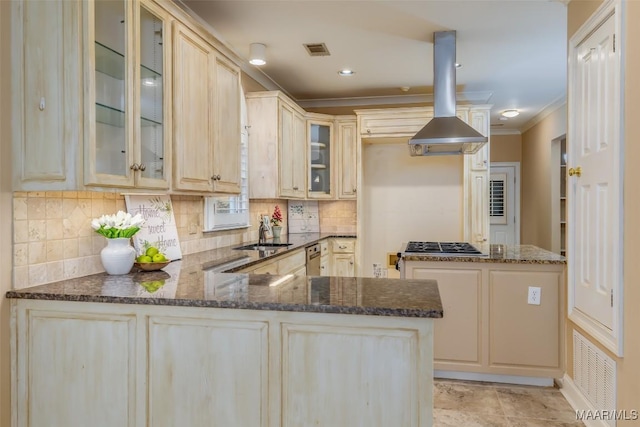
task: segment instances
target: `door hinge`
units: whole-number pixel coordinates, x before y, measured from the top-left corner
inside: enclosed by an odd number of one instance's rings
[[[611,289],[610,292],[610,302],[612,308],[613,306],[613,289]]]
[[[616,50],[616,46],[615,39],[616,41],[616,36],[617,35],[613,34],[613,50],[614,54]]]

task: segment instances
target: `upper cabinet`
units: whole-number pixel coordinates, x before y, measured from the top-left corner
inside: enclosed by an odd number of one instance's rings
[[[311,199],[330,199],[335,197],[333,176],[334,167],[333,157],[334,159],[333,128],[332,116],[324,117],[317,115],[313,115],[313,117],[307,119],[308,164],[308,191],[307,196]]]
[[[12,80],[11,119],[13,126],[13,189],[18,190],[60,190],[75,189],[78,184],[78,149],[82,139],[81,92],[82,88],[81,45],[80,41],[81,3],[61,0],[44,2],[22,1],[11,1],[12,15]]]
[[[355,199],[357,194],[357,148],[356,125],[355,117],[347,116],[346,118],[336,118],[336,129],[338,160],[337,193],[337,199]]]
[[[240,193],[240,110],[241,92],[239,59],[173,2],[150,0],[90,0],[82,1],[53,0],[45,2],[12,1],[12,56],[15,67],[12,77],[13,162],[15,166],[13,184],[14,190],[80,190],[99,187],[205,193]]]
[[[168,137],[164,124],[168,118],[166,113],[170,104],[170,93],[168,80],[163,77],[170,65],[165,38],[168,17],[165,11],[150,2],[133,2],[121,0],[94,0],[85,3],[84,19],[85,37],[85,116],[85,150],[84,171],[85,185],[113,186],[120,187],[169,188],[167,161],[168,157]]]
[[[173,189],[206,192],[240,193],[240,72],[238,67],[218,53],[212,45],[197,33],[181,23],[175,22],[173,38],[174,58],[174,90],[173,115],[174,137],[174,166]]]
[[[250,151],[249,156],[250,198],[279,198],[304,199],[306,195],[306,122],[303,110],[281,93],[277,92],[255,92],[247,94],[247,112],[249,124],[249,141]]]

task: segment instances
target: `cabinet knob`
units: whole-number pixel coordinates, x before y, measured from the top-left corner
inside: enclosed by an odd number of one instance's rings
[[[357,189],[355,188],[353,188],[353,193],[356,193]]]
[[[352,265],[355,263],[352,261],[349,262],[351,266]]]
[[[219,175],[216,175],[216,180],[221,180],[221,175],[217,174]]]
[[[294,185],[293,190],[298,190],[298,188],[299,187],[295,186]]]
[[[134,171],[138,171],[140,168],[140,166],[136,163],[135,163],[130,166],[130,169]]]
[[[339,244],[339,249],[346,249],[347,247],[348,246],[340,245]]]
[[[39,108],[40,111],[44,111],[44,110],[46,106],[46,102],[44,97],[41,97],[40,101]]]
[[[217,180],[216,175],[214,175],[210,178],[214,181],[216,181]]]
[[[146,169],[146,165],[142,164],[139,165],[139,170],[141,171],[145,171]]]
[[[371,130],[369,129],[366,130],[367,134],[371,134]]]

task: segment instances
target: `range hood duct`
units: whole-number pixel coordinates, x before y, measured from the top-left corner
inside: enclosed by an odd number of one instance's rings
[[[409,141],[410,156],[448,155],[461,154],[474,154],[489,140],[456,116],[456,69],[455,65],[456,49],[456,31],[442,31],[434,33],[434,118],[413,137]]]

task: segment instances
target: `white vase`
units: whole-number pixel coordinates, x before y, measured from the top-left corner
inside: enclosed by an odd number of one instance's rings
[[[272,226],[273,238],[276,239],[280,239],[281,236],[282,226]]]
[[[121,275],[129,273],[133,266],[136,254],[135,250],[130,244],[130,238],[107,238],[107,246],[104,247],[100,253],[103,266],[106,272],[111,275]]]

